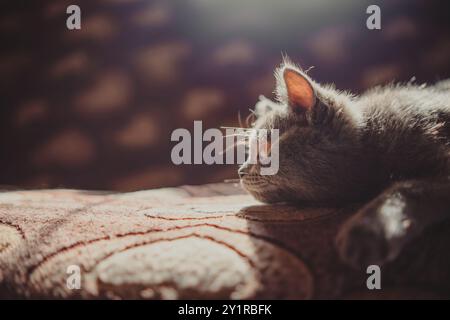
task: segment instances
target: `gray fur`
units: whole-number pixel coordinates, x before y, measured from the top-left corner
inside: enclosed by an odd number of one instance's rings
[[[408,84],[391,85],[374,88],[358,96],[316,83],[304,71],[286,60],[275,72],[277,83],[277,103],[262,99],[256,111],[257,118],[253,127],[271,129],[276,128],[280,130],[279,149],[279,172],[273,176],[260,176],[258,165],[243,164],[239,171],[243,175],[241,181],[243,186],[256,198],[264,202],[292,202],[333,205],[373,199],[395,183],[417,179],[449,179],[450,157],[450,78],[432,86]],[[287,98],[287,89],[282,76],[286,67],[295,70],[308,79],[314,89],[317,100],[316,105],[310,110],[298,113],[291,110]]]

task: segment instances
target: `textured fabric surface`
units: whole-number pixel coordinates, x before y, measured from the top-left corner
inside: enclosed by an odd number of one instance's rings
[[[189,186],[127,193],[116,193],[70,190],[8,191],[0,192],[0,298],[148,298],[152,299],[205,298],[247,299],[254,298],[295,299],[332,298],[449,298],[450,284],[448,249],[450,227],[443,225],[412,244],[396,262],[382,268],[382,290],[371,291],[366,288],[366,270],[352,270],[339,262],[334,245],[334,237],[340,224],[357,209],[356,205],[341,209],[325,208],[302,208],[285,205],[263,205],[244,193],[239,187],[228,183],[193,187]],[[81,288],[73,291],[67,287],[68,269],[72,265],[80,266],[81,273]]]

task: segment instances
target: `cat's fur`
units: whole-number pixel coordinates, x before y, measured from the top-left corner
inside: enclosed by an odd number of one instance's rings
[[[279,172],[272,176],[259,175],[259,165],[243,164],[239,170],[242,185],[256,198],[265,202],[294,202],[332,205],[363,201],[368,203],[343,226],[337,238],[338,249],[343,259],[354,266],[361,266],[371,263],[381,263],[394,259],[406,243],[421,233],[424,228],[450,217],[450,80],[444,81],[432,86],[418,86],[411,83],[374,88],[358,96],[316,83],[298,67],[286,60],[275,72],[277,83],[277,103],[262,97],[256,106],[254,128],[279,129]]]

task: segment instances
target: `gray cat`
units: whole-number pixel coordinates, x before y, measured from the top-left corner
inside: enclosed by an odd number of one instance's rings
[[[286,60],[275,72],[277,83],[277,103],[262,97],[255,109],[256,119],[252,127],[258,129],[279,129],[279,141],[270,141],[279,144],[279,171],[275,176],[259,175],[259,165],[243,164],[239,170],[242,186],[256,198],[266,203],[283,202],[294,202],[306,204],[337,205],[363,201],[367,204],[343,225],[336,239],[337,247],[342,260],[356,267],[365,267],[369,264],[381,264],[393,260],[400,252],[404,245],[421,233],[426,228],[450,217],[450,79],[431,86],[419,86],[411,84],[377,87],[358,96],[316,83],[298,67]]]

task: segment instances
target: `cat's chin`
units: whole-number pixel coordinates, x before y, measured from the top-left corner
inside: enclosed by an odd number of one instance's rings
[[[277,197],[276,196],[276,192],[273,192],[257,189],[252,188],[252,186],[248,185],[242,180],[241,179],[241,184],[242,188],[246,190],[249,193],[257,200],[261,202],[272,204],[273,203],[277,203],[283,201]]]

